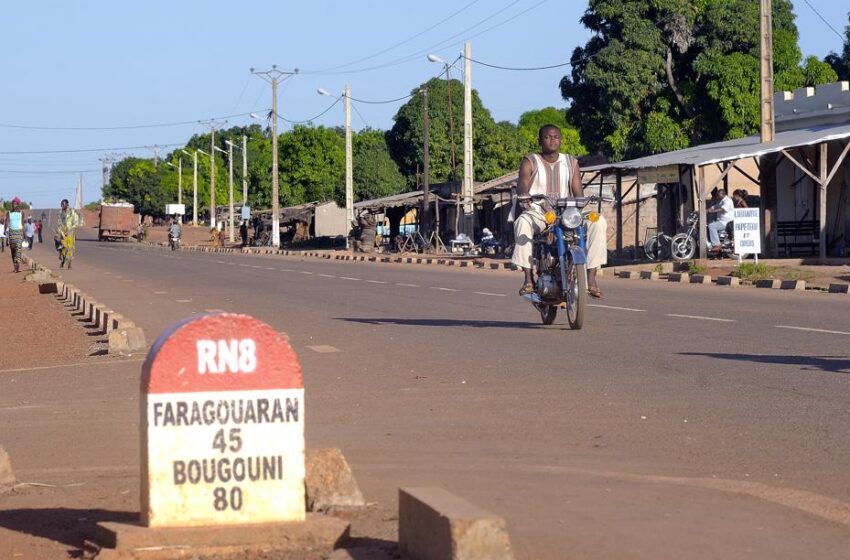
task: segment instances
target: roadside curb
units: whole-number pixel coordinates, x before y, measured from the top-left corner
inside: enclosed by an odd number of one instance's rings
[[[56,278],[51,269],[39,264],[30,257],[25,255],[25,260],[35,275],[43,273],[32,280],[38,282],[39,293],[53,295],[73,317],[82,323],[86,323],[95,328],[97,333],[107,337],[109,355],[129,355],[146,350],[147,344],[143,330],[136,326],[134,322],[97,301],[74,286]]]
[[[332,252],[316,251],[301,251],[284,249],[215,247],[192,245],[181,245],[178,250],[191,252],[258,255],[272,255],[329,260],[360,262],[373,262],[400,264],[414,264],[486,270],[518,270],[512,262],[487,262],[482,259],[465,257],[407,256],[388,255],[377,253],[353,254],[346,253],[336,254]],[[166,251],[169,247],[146,241],[143,246]]]

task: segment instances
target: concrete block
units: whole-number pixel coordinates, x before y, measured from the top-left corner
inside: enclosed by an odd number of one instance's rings
[[[850,293],[850,284],[841,284],[833,283],[829,285],[829,293],[841,293],[846,294]]]
[[[0,445],[0,486],[5,485],[12,485],[16,483],[16,479],[12,469],[10,457],[3,447]]]
[[[668,274],[668,282],[672,282],[689,283],[690,281],[690,275],[687,273],[680,273],[672,272]]]
[[[142,329],[136,327],[131,328],[124,328],[111,331],[108,337],[108,354],[130,354],[142,351],[146,348],[146,340]]]
[[[53,281],[41,281],[38,285],[40,294],[55,294],[59,292],[57,282]]]
[[[640,278],[643,279],[654,280],[658,280],[660,276],[658,272],[654,271],[641,271],[640,274]]]
[[[360,507],[365,506],[365,501],[352,472],[340,449],[336,448],[308,449],[305,453],[305,487],[307,511],[318,512],[327,510],[333,507]]]
[[[639,278],[639,273],[636,271],[628,271],[624,270],[618,272],[618,277],[626,279],[635,279]]]
[[[783,280],[780,284],[780,289],[785,290],[791,290],[804,291],[806,288],[806,282],[801,280]]]
[[[699,284],[712,284],[712,277],[709,275],[697,274],[693,274],[690,279],[690,283]]]
[[[399,493],[399,549],[402,555],[414,560],[513,560],[513,555],[504,519],[482,509],[440,488],[432,487],[400,488]]]
[[[254,524],[249,527],[237,525],[212,527],[182,527],[152,528],[130,523],[102,522],[97,524],[90,538],[102,548],[120,553],[119,558],[139,558],[144,552],[161,551],[172,551],[167,557],[195,558],[217,556],[216,551],[226,552],[225,556],[230,557],[234,547],[240,549],[240,558],[246,549],[266,558],[267,551],[306,551],[328,554],[348,538],[350,523],[344,520],[329,516],[309,514],[304,522]]]
[[[500,263],[490,263],[490,268],[493,270],[498,270],[500,267]]]
[[[778,279],[762,279],[756,281],[755,286],[758,288],[779,289],[781,285],[781,281]]]
[[[717,280],[717,285],[722,286],[736,287],[740,286],[740,280],[738,277],[730,276],[718,276],[716,280]]]

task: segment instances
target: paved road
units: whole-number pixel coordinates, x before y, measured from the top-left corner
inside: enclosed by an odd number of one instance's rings
[[[168,325],[191,314],[216,310],[250,313],[288,334],[303,363],[308,397],[308,445],[343,447],[369,499],[392,504],[398,486],[438,484],[506,517],[520,558],[846,558],[850,545],[850,397],[849,300],[840,296],[603,279],[606,299],[591,307],[583,331],[569,331],[561,317],[555,326],[543,327],[532,308],[516,296],[517,273],[442,269],[434,267],[142,250],[133,245],[80,241],[80,257],[66,279],[142,325],[151,339]],[[120,394],[108,408],[120,434],[137,421],[135,394]],[[136,467],[135,440],[100,447],[115,469]],[[31,468],[45,467],[42,457],[32,459]],[[34,252],[53,259],[41,246]]]

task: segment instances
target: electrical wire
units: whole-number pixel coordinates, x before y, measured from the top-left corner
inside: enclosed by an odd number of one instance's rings
[[[837,30],[832,25],[811,3],[809,0],[803,0],[815,14],[841,39],[842,43],[846,42],[848,39]]]
[[[369,124],[360,112],[355,103],[352,106],[355,112],[363,123],[366,128],[371,128]]]
[[[386,104],[393,103],[407,99],[413,96],[413,94],[407,94],[407,95],[393,99],[387,100],[376,101],[372,100],[364,100],[352,97],[350,99],[356,103],[371,104]]]
[[[303,124],[312,122],[321,117],[331,110],[335,106],[343,99],[343,96],[339,96],[334,102],[319,114],[311,118],[303,120],[291,120],[279,115],[278,116],[279,119],[286,122],[290,124]]]
[[[90,170],[79,170],[35,171],[9,170],[4,169],[0,169],[0,173],[19,174],[30,175],[53,174],[68,174],[89,173],[100,172],[103,171],[98,169]]]
[[[104,127],[63,127],[43,126],[21,125],[0,123],[0,128],[54,131],[102,131],[119,130],[142,129],[189,125],[196,125],[198,120],[186,121],[140,125],[135,125]],[[213,120],[220,120],[245,116],[250,115],[250,112],[244,113],[228,115],[216,117],[212,117]]]
[[[471,62],[484,66],[496,69],[514,71],[530,71],[545,70],[570,66],[574,63],[568,62],[553,65],[536,67],[509,67],[496,65],[484,62],[467,57],[464,57]]]
[[[81,149],[53,150],[29,151],[0,151],[0,155],[27,154],[43,154],[66,153],[79,153],[96,152],[122,150],[133,150],[146,149],[150,148],[150,145],[141,145],[143,146],[120,147],[101,148]],[[158,144],[156,145],[163,148],[181,146],[185,145],[185,141],[180,143]]]
[[[311,72],[305,71],[300,72],[303,74],[321,74],[328,75],[351,74],[358,73],[395,66],[410,61],[435,50],[446,43],[450,42],[503,13],[521,1],[522,0],[514,0],[475,24],[433,45],[410,54],[384,63],[367,67],[351,70],[329,71],[323,72],[315,71]],[[485,32],[507,22],[524,13],[529,10],[524,11],[497,25],[487,29]],[[543,0],[530,8],[531,9],[549,0]]]
[[[479,2],[479,0],[473,0],[448,16],[422,31],[417,33],[406,39],[373,54],[350,62],[327,68],[307,73],[321,73],[336,70],[364,62],[410,42],[419,37],[445,23]]]

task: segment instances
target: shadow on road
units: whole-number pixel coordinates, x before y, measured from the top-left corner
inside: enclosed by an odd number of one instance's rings
[[[335,319],[350,322],[373,325],[390,325],[413,326],[440,327],[464,327],[487,328],[514,328],[533,329],[544,328],[544,326],[539,324],[528,322],[506,321],[457,320],[449,319],[413,319],[391,318],[352,318],[338,317]]]
[[[750,354],[683,352],[677,355],[690,356],[702,356],[734,361],[767,364],[808,366],[800,368],[805,370],[822,371],[836,373],[850,373],[850,358],[835,356],[811,356],[789,355],[754,355]]]
[[[90,536],[95,525],[100,522],[136,522],[139,518],[138,512],[111,511],[99,509],[38,508],[31,509],[16,509],[0,511],[0,526],[10,530],[55,541],[73,548],[69,553],[69,557],[82,557],[85,539]]]

